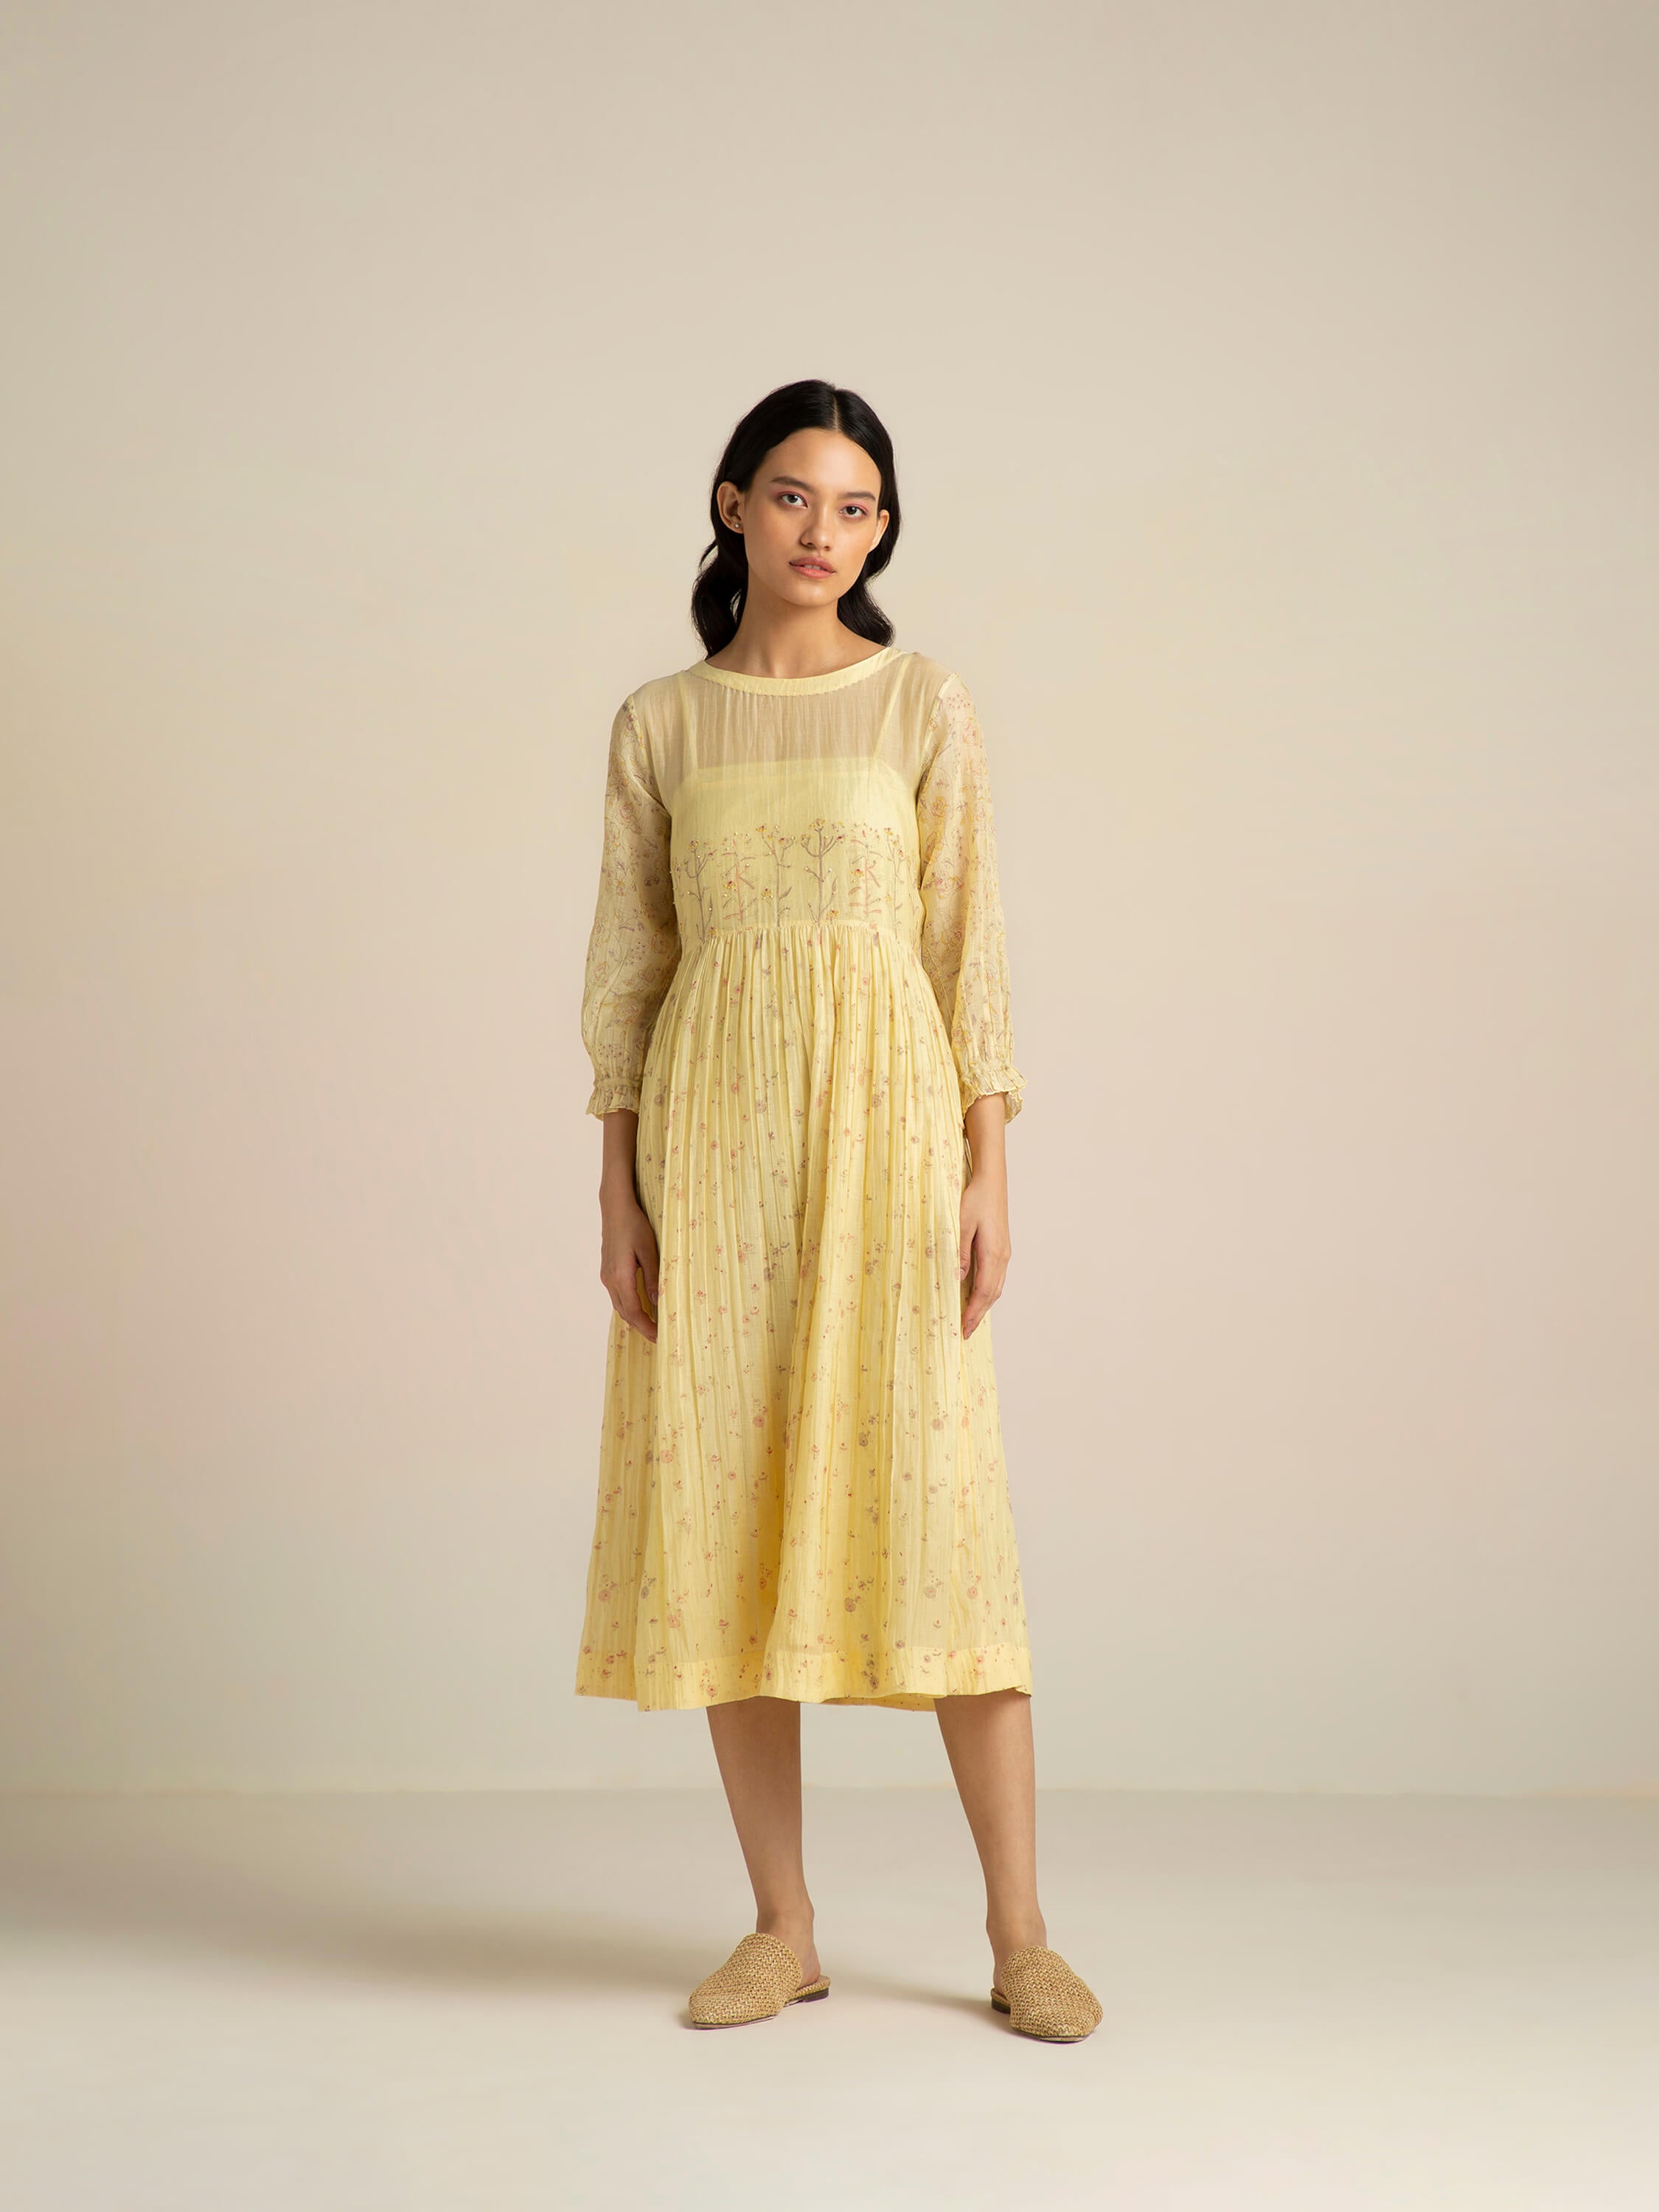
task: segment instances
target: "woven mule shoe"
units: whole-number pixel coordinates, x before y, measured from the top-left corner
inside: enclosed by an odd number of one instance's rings
[[[1073,2041],[1090,2035],[1103,2018],[1103,2008],[1092,1991],[1054,1950],[1043,1947],[1032,1947],[1012,1953],[1004,1963],[1000,1984],[992,1986],[991,2002],[995,2010],[1010,2014],[1011,2026],[1018,2032],[1044,2040]]]
[[[774,1936],[755,1932],[744,1936],[725,1963],[697,1985],[690,1996],[690,2023],[702,2028],[744,2024],[775,2015],[787,2004],[826,1996],[830,1985],[827,1976],[803,1986],[801,1961],[790,1947]]]

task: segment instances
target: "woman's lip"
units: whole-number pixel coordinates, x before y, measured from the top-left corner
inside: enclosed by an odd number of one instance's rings
[[[804,573],[826,574],[835,573],[830,564],[807,560],[797,560],[791,562],[791,566]]]

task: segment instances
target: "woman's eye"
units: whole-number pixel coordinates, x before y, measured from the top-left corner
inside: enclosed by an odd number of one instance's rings
[[[861,520],[867,518],[867,511],[860,507],[850,506],[843,509],[843,514],[851,519]]]

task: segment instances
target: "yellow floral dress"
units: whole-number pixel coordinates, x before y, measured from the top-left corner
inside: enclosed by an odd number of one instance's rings
[[[751,1695],[931,1710],[935,1695],[1030,1686],[1027,1627],[1004,1461],[988,1318],[964,1340],[957,1254],[968,1104],[998,1091],[1012,1120],[1024,1091],[1012,1057],[1006,959],[984,743],[967,688],[943,665],[892,647],[827,676],[770,679],[696,665],[635,691],[617,713],[609,750],[599,894],[586,957],[580,1028],[595,1075],[586,1111],[637,1110],[636,1188],[659,1247],[654,1345],[613,1314],[608,1343],[595,1528],[575,1689],[652,1709],[702,1706]]]

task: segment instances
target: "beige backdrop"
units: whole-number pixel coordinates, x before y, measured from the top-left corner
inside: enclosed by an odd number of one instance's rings
[[[884,597],[900,635],[968,678],[991,744],[1026,1111],[1011,1134],[1015,1267],[993,1325],[1032,1622],[1042,1772],[1050,1783],[1382,1790],[1625,1789],[1659,1784],[1659,1311],[1656,167],[1659,15],[1636,4],[870,6],[70,3],[6,11],[3,472],[5,806],[3,1775],[15,1784],[471,1785],[714,1778],[703,1720],[572,1697],[609,1307],[597,1280],[599,1141],[576,1023],[610,716],[628,689],[696,655],[685,609],[713,462],[735,416],[776,381],[821,374],[863,390],[894,430],[908,516]],[[810,1771],[822,1780],[941,1777],[926,1716],[812,1711]]]

